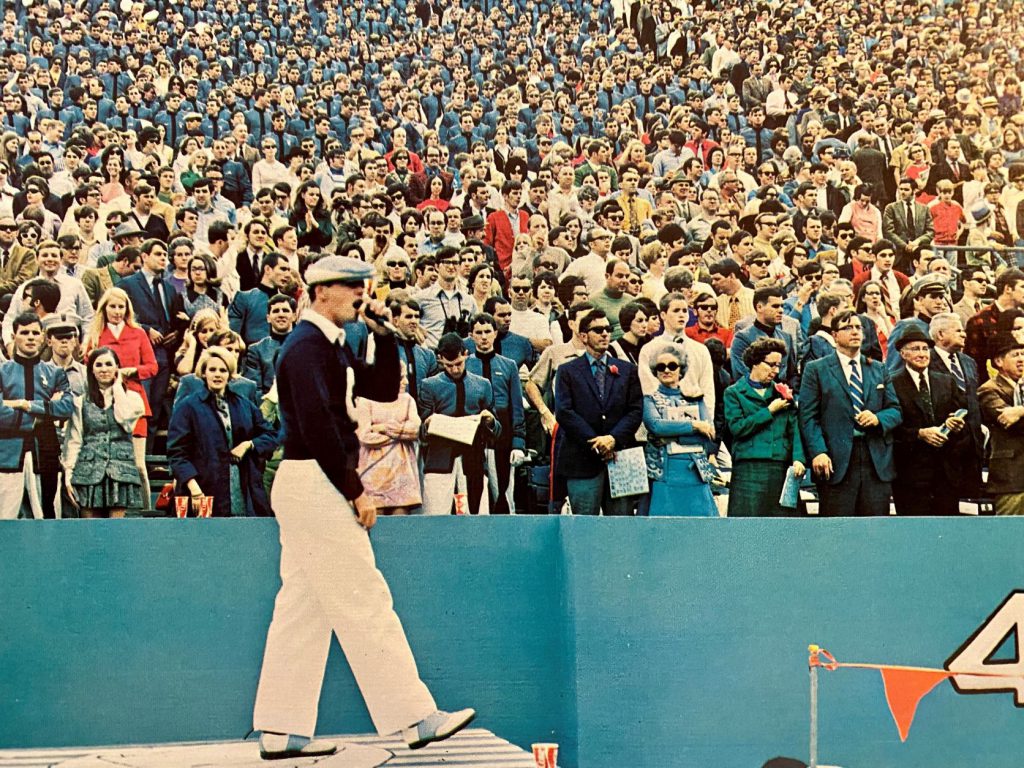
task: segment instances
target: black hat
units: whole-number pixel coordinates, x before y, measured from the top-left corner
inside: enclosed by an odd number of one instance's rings
[[[461,230],[464,232],[484,228],[485,222],[482,216],[478,215],[473,215],[463,219],[461,223]]]
[[[901,349],[907,344],[914,342],[926,342],[930,347],[935,345],[933,341],[926,332],[915,326],[911,326],[895,343],[897,350]]]
[[[1024,349],[1024,344],[1018,341],[1012,333],[1001,334],[994,340],[992,348],[992,358],[994,359],[1002,356],[1015,349]]]

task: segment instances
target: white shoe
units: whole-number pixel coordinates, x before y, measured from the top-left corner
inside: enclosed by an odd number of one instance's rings
[[[330,755],[337,751],[337,746],[330,742],[322,740],[314,740],[310,738],[289,734],[282,734],[270,732],[262,732],[260,739],[260,757],[265,760],[272,760]]]
[[[464,728],[472,722],[476,716],[475,710],[469,708],[454,712],[447,712],[439,710],[418,723],[403,731],[403,737],[408,747],[413,750],[421,748],[433,742],[440,741],[448,738]]]

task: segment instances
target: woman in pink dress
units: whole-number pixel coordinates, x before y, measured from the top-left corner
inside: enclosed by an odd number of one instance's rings
[[[127,389],[141,395],[147,417],[152,414],[148,398],[141,382],[156,376],[158,366],[150,341],[145,331],[136,323],[131,302],[124,290],[112,286],[100,297],[94,317],[86,332],[84,343],[84,354],[88,355],[95,348],[106,347],[115,351],[120,362],[120,373]],[[145,462],[145,452],[147,429],[147,418],[140,418],[132,431],[135,456],[143,481],[143,501],[148,505],[151,496]]]
[[[396,401],[387,404],[360,398],[357,408],[358,436],[361,443],[358,470],[364,486],[364,492],[375,504],[380,515],[405,515],[422,503],[416,448],[421,423],[415,402],[405,389],[405,380],[403,376],[402,389]]]

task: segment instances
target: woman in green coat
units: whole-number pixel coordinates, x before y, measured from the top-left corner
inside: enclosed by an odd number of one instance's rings
[[[791,515],[792,511],[778,504],[789,468],[800,478],[805,471],[803,450],[792,392],[783,384],[776,384],[775,379],[786,352],[785,344],[781,340],[765,337],[755,341],[744,351],[743,360],[750,373],[728,388],[724,394],[725,417],[733,436],[732,454],[733,468],[729,494],[728,517],[778,517]]]

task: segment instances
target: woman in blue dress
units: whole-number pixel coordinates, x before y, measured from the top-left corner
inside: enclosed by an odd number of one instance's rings
[[[688,365],[685,353],[677,347],[665,345],[651,357],[650,366],[659,383],[658,390],[644,397],[644,423],[649,435],[645,451],[651,486],[650,516],[680,516],[713,517],[718,515],[709,484],[705,479],[708,467],[707,461],[713,444],[714,428],[701,393],[690,394],[681,391],[680,384],[686,373]]]

